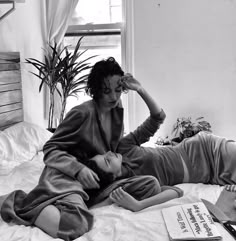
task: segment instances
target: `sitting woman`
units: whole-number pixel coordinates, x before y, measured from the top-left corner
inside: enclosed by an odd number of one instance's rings
[[[44,146],[44,160],[45,166],[41,175],[37,186],[27,194],[22,190],[17,190],[9,194],[2,204],[1,213],[2,219],[7,222],[13,222],[22,225],[35,225],[53,237],[68,240],[72,240],[77,238],[90,230],[93,224],[93,215],[86,204],[89,198],[87,192],[91,189],[101,188],[99,177],[91,168],[88,168],[88,162],[93,156],[111,151],[116,152],[117,147],[120,139],[123,135],[123,109],[121,105],[121,95],[124,90],[132,90],[137,92],[147,104],[151,112],[154,116],[160,112],[160,109],[151,98],[147,92],[141,87],[140,83],[133,78],[131,74],[125,74],[117,62],[113,58],[97,62],[93,67],[88,77],[87,88],[87,92],[91,95],[92,99],[80,105],[76,106],[70,110],[51,138]],[[150,192],[150,196],[156,193],[154,187],[154,192]]]
[[[123,135],[123,109],[121,101],[121,96],[124,90],[121,81],[122,77],[127,78],[119,64],[112,57],[105,60],[98,61],[92,68],[89,74],[86,88],[86,92],[91,96],[91,100],[85,102],[72,108],[58,127],[53,135],[43,147],[45,168],[42,173],[38,184],[32,191],[27,194],[21,190],[17,190],[8,195],[2,206],[1,213],[2,218],[7,222],[14,222],[18,224],[29,225],[34,225],[40,228],[55,238],[61,238],[65,240],[72,240],[82,235],[92,227],[93,223],[93,215],[88,209],[84,202],[89,198],[84,189],[99,188],[99,178],[91,169],[87,168],[85,162],[91,157],[98,153],[104,153],[110,150],[116,151],[117,146],[120,139]]]

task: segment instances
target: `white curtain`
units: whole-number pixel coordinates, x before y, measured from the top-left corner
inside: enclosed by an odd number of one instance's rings
[[[69,21],[76,6],[79,0],[43,0],[45,1],[44,8],[45,8],[44,13],[45,13],[44,24],[43,22],[45,37],[44,35],[45,43],[46,44],[54,44],[55,42],[59,45],[62,41],[68,26]]]
[[[58,45],[62,43],[64,35],[65,35],[69,22],[69,21],[76,6],[79,0],[44,0],[43,9],[43,15],[44,15],[42,19],[43,23],[42,24],[44,37],[44,42],[45,48],[48,44],[52,45],[56,42]],[[54,112],[55,122],[58,122],[55,120],[59,120],[61,108],[60,102],[61,104],[60,98],[59,96],[55,96],[55,103]],[[46,98],[46,104],[45,109],[46,117],[48,117],[49,107],[49,98]],[[55,126],[57,126],[57,123],[54,123]],[[45,95],[48,97],[48,94]]]

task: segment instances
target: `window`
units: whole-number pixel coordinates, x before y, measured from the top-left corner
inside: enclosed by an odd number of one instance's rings
[[[84,56],[84,57],[88,57],[94,55],[98,55],[98,57],[92,59],[90,64],[93,64],[101,59],[113,56],[120,65],[122,65],[121,60],[121,39],[122,17],[122,0],[79,0],[76,9],[75,9],[70,23],[68,29],[64,38],[64,45],[69,46],[72,52],[78,40],[81,36],[85,36],[82,41],[81,47],[88,50]],[[83,92],[81,92],[78,97],[79,98],[73,97],[68,98],[67,104],[66,111],[70,110],[73,106],[77,105],[89,99],[89,97]]]

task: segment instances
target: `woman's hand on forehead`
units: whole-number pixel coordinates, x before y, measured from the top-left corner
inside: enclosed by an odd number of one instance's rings
[[[131,75],[133,74],[127,73],[125,75],[121,77],[120,81],[120,85],[126,89],[128,90],[132,90],[137,91],[141,88],[141,84]]]

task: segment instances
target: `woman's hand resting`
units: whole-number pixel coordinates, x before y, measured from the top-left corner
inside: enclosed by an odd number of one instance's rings
[[[139,91],[142,87],[139,81],[138,81],[130,74],[129,73],[125,74],[125,75],[121,77],[121,83],[120,83],[126,90],[130,90]]]
[[[86,189],[96,189],[100,188],[99,184],[97,183],[100,181],[99,178],[96,173],[87,167],[86,166],[78,173],[77,178],[80,183],[81,183],[83,188]]]

